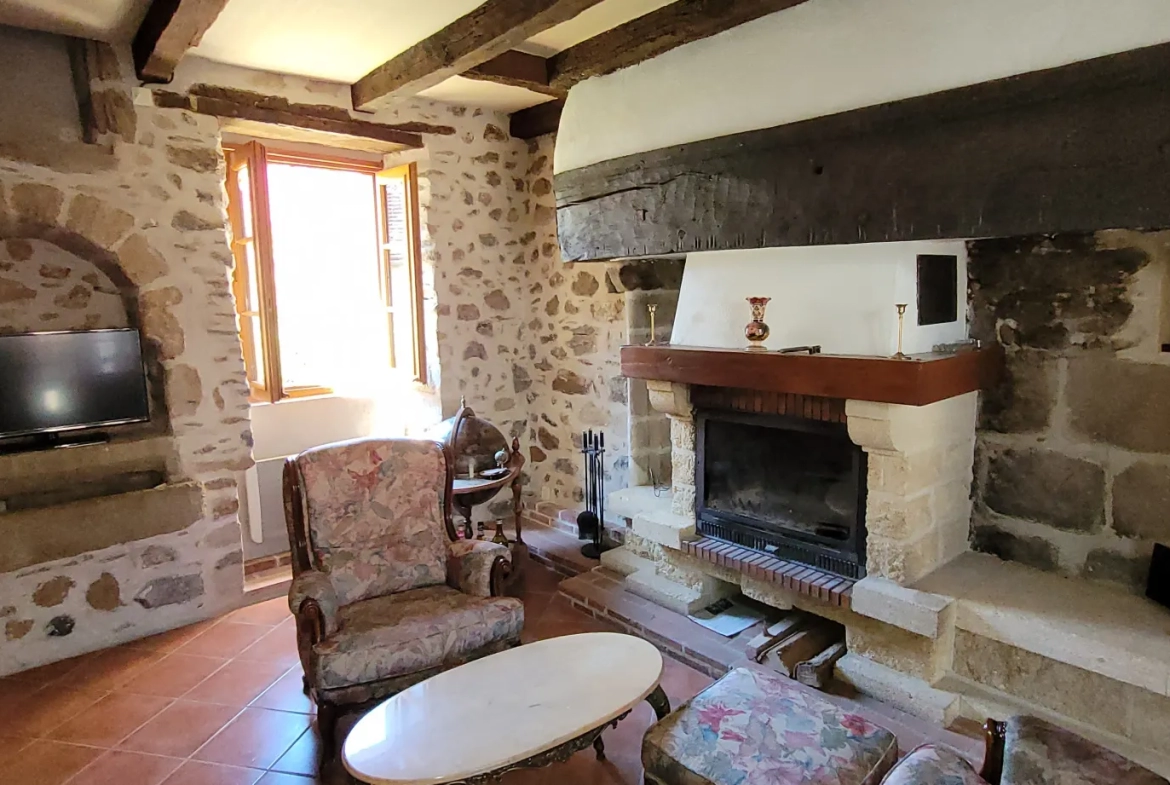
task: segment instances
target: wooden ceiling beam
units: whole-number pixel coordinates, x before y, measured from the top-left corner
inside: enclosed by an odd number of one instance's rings
[[[531,139],[557,131],[564,106],[564,99],[558,99],[517,111],[510,116],[510,136],[521,139]]]
[[[462,74],[510,50],[535,35],[570,19],[602,0],[488,0],[479,7],[375,69],[351,86],[353,106],[358,109],[369,109],[378,101],[412,96],[453,76]]]
[[[187,51],[198,44],[204,34],[227,4],[228,0],[154,0],[149,9],[132,42],[132,49],[136,73],[145,82],[165,83],[171,80],[178,62]]]
[[[552,87],[566,91],[578,82],[591,77],[608,74],[660,55],[676,47],[712,36],[764,16],[799,5],[807,0],[677,0],[672,3],[584,41],[552,57],[549,62]]]
[[[549,77],[549,62],[546,58],[515,50],[510,50],[491,59],[462,74],[466,78],[517,87],[540,93],[557,97],[563,97],[566,91],[551,87]]]
[[[156,90],[153,97],[155,105],[166,108],[181,108],[189,111],[221,118],[285,126],[323,133],[367,139],[412,148],[421,148],[423,144],[422,134],[453,135],[455,131],[454,127],[417,122],[410,122],[391,125],[371,122],[350,117],[345,110],[335,106],[292,103],[283,97],[267,96],[247,91],[208,85],[194,85],[187,95]]]

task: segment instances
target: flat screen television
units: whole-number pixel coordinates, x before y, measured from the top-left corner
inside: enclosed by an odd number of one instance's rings
[[[91,331],[31,333],[0,336],[0,439],[31,436],[145,421],[149,419],[147,384],[138,332],[133,329],[109,329]]]

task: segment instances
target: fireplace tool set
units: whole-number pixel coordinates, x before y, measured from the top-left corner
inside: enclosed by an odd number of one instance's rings
[[[584,489],[586,509],[578,515],[577,519],[579,540],[591,539],[593,541],[581,547],[581,553],[588,558],[599,559],[602,552],[608,549],[604,543],[604,457],[605,453],[604,434],[589,430],[582,433],[582,453],[584,457],[585,473]]]

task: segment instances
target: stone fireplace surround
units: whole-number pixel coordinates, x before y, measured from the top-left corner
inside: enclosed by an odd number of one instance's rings
[[[930,721],[945,725],[961,716],[976,720],[1025,712],[1041,715],[1096,740],[1162,773],[1170,772],[1167,738],[1170,726],[1170,616],[1140,598],[1101,590],[970,550],[971,492],[979,393],[971,391],[919,406],[851,399],[843,401],[849,437],[868,454],[867,575],[853,586],[847,603],[832,603],[801,586],[770,579],[760,571],[737,567],[735,559],[695,559],[695,387],[686,383],[649,379],[650,405],[670,418],[672,492],[657,496],[649,487],[631,488],[610,495],[609,508],[630,521],[625,546],[602,556],[604,566],[625,575],[626,590],[678,612],[686,613],[737,592],[779,609],[799,608],[844,624],[850,653],[838,663],[838,677],[867,693]]]

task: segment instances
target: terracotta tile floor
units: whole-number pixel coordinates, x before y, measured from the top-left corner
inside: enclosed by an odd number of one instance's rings
[[[0,783],[19,785],[331,785],[353,782],[335,761],[320,772],[314,708],[301,689],[302,675],[296,652],[293,623],[282,598],[232,612],[223,617],[118,647],[0,679]],[[654,715],[644,702],[606,736],[607,761],[599,762],[588,749],[553,767],[509,774],[504,785],[635,785],[642,782],[640,742]],[[611,629],[574,608],[557,590],[559,575],[531,562],[522,596],[526,606],[525,642],[581,632]],[[667,656],[663,685],[674,707],[711,683],[711,678]],[[910,730],[882,722],[897,731],[901,745],[907,750],[923,739]],[[461,736],[476,729],[460,727],[436,744],[458,744]],[[357,720],[354,714],[341,719],[340,738]]]
[[[292,619],[282,598],[235,611],[222,618],[0,679],[0,783],[35,785],[296,785],[351,782],[336,763],[320,774],[314,708],[303,694]],[[597,762],[590,750],[552,768],[508,776],[506,784],[556,782],[560,785],[641,782],[639,742],[652,717],[650,706],[642,704],[607,737],[608,762]],[[526,605],[526,641],[608,628],[574,609],[557,592],[558,575],[532,563],[522,595]],[[709,684],[711,679],[673,660],[667,660],[664,687],[675,705]],[[458,743],[459,735],[475,729],[457,728],[445,743]],[[357,720],[355,716],[342,718],[342,734]]]

